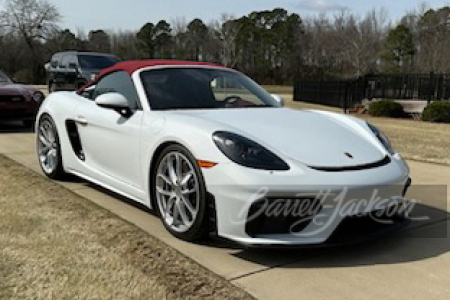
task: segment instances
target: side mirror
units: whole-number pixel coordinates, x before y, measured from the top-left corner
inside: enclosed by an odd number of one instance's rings
[[[100,107],[108,109],[112,109],[116,111],[122,115],[123,116],[128,116],[131,114],[131,110],[127,99],[121,94],[113,92],[109,93],[106,93],[99,96],[95,99],[95,103]]]
[[[279,105],[279,107],[284,107],[285,104],[283,98],[281,96],[274,94],[271,95]]]

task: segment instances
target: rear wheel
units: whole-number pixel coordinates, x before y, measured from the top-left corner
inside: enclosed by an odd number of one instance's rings
[[[63,179],[66,174],[64,171],[63,167],[61,149],[59,137],[55,123],[49,115],[44,115],[39,119],[38,131],[36,135],[37,139],[37,146],[39,162],[42,170],[46,176],[52,179]]]
[[[158,212],[164,225],[170,233],[181,239],[189,241],[195,241],[204,237],[208,232],[207,203],[206,204],[207,196],[204,180],[199,167],[195,159],[189,151],[180,145],[172,145],[163,150],[157,161],[156,168],[152,181]]]

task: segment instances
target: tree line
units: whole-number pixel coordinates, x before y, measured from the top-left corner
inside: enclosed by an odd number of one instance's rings
[[[62,16],[54,5],[47,0],[7,0],[4,9],[0,11],[0,68],[23,82],[45,83],[45,71],[43,66],[55,52],[70,50],[108,52],[113,53],[123,59],[178,59],[213,62],[241,70],[260,82],[267,84],[292,84],[297,78],[318,79],[355,78],[366,74],[387,73],[450,73],[450,6],[432,10],[424,6],[407,14],[396,24],[390,21],[385,10],[372,10],[362,17],[344,9],[332,16],[323,15],[303,18],[298,14],[279,8],[269,11],[256,11],[241,17],[223,14],[219,19],[207,22],[197,18],[191,21],[181,18],[146,23],[137,31],[119,31],[100,29],[74,32],[59,27]]]

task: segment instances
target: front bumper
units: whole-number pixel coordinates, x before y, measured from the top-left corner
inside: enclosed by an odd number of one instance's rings
[[[290,161],[291,170],[284,172],[273,172],[248,169],[232,163],[219,165],[204,172],[207,189],[215,197],[217,228],[217,236],[247,245],[268,246],[317,246],[343,242],[335,236],[356,216],[361,220],[375,212],[379,212],[402,204],[405,190],[409,185],[409,169],[402,159],[397,155],[392,157],[392,162],[382,167],[364,170],[345,172],[325,172],[313,170],[297,162]],[[356,241],[403,226],[407,221],[401,216],[396,214],[391,226],[375,226],[365,234],[359,232],[346,238],[345,243]],[[292,213],[292,206],[284,204],[305,201],[312,201],[320,198],[319,202],[315,201],[315,209],[294,219],[283,214],[289,206]],[[256,209],[259,214],[265,215],[262,221],[255,216],[255,206],[263,199],[265,210]],[[350,224],[349,228],[361,226]],[[367,200],[365,205],[356,203],[361,203]]]

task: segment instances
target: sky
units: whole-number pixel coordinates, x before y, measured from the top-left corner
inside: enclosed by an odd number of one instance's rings
[[[280,7],[299,14],[303,17],[324,13],[331,15],[339,10],[346,9],[357,14],[362,15],[374,8],[386,8],[390,18],[395,21],[402,17],[407,12],[418,8],[424,0],[286,0],[46,0],[56,4],[64,18],[59,26],[76,31],[80,29],[87,31],[94,29],[119,30],[137,30],[149,21],[155,23],[162,19],[171,21],[178,17],[184,17],[188,21],[197,17],[202,19],[205,23],[215,19],[219,19],[221,14],[225,13],[240,17],[254,11],[265,10]],[[427,3],[430,7],[435,8],[450,5],[450,0],[428,0]],[[7,0],[0,0],[0,6]]]

